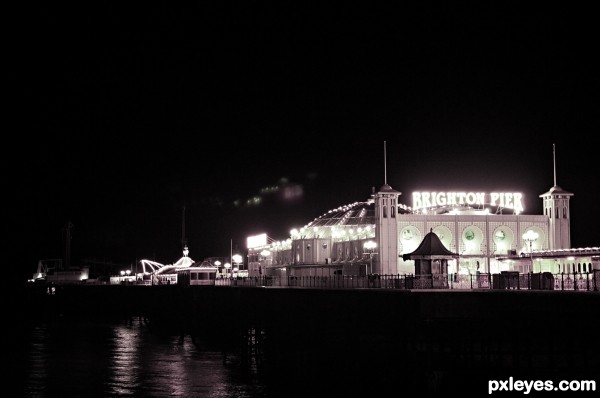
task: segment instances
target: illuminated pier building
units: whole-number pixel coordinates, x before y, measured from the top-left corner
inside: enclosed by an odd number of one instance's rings
[[[589,272],[593,269],[600,269],[600,247],[577,249],[571,249],[569,201],[573,194],[557,186],[555,177],[554,187],[539,196],[543,202],[543,215],[523,214],[523,195],[517,192],[412,192],[412,207],[400,203],[401,194],[386,183],[367,200],[338,207],[316,218],[301,228],[292,230],[289,238],[280,241],[272,240],[265,234],[248,238],[248,271],[250,276],[318,276],[378,274],[382,275],[415,274],[415,260],[404,261],[402,256],[415,250],[429,231],[435,233],[446,248],[459,256],[448,261],[448,274],[499,273],[503,271],[564,273]]]

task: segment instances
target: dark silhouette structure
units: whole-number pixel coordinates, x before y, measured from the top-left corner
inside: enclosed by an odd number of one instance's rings
[[[431,281],[431,287],[448,287],[447,277],[448,271],[448,260],[457,259],[459,255],[448,250],[443,244],[437,235],[430,228],[430,232],[426,234],[424,238],[417,248],[413,252],[402,255],[403,261],[411,260],[415,260],[415,280],[420,282]]]

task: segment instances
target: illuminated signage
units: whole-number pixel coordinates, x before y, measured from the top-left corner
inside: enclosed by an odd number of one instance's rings
[[[493,192],[489,193],[481,192],[413,192],[413,209],[418,209],[431,207],[460,205],[479,206],[487,205],[505,208],[514,209],[517,214],[523,212],[522,193],[498,192]]]
[[[258,235],[247,237],[247,248],[249,249],[264,246],[268,245],[267,244],[267,235],[268,234],[264,233]]]

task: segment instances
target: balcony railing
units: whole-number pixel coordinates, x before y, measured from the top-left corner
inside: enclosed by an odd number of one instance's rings
[[[518,272],[502,272],[498,274],[481,273],[475,274],[436,274],[414,275],[369,275],[365,276],[347,275],[325,276],[290,276],[286,277],[272,276],[265,276],[217,279],[214,284],[218,286],[261,287],[272,286],[329,289],[346,289],[359,288],[420,290],[427,289],[469,290],[523,290],[600,291],[600,270],[593,270],[592,272],[567,274],[568,273],[552,274],[547,272],[519,274]]]

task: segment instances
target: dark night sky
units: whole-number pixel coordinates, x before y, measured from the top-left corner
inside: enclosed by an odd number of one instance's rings
[[[63,257],[62,227],[71,220],[73,263],[86,256],[127,264],[146,257],[168,264],[181,256],[182,210],[186,205],[186,235],[193,260],[229,254],[230,241],[242,248],[248,234],[266,232],[275,239],[286,238],[291,227],[302,226],[333,207],[369,198],[372,188],[384,184],[384,140],[387,145],[387,183],[405,194],[400,198],[409,205],[412,190],[500,190],[524,192],[526,213],[541,214],[541,195],[553,186],[552,143],[556,144],[558,186],[575,194],[572,200],[572,246],[600,246],[597,230],[600,220],[595,206],[598,178],[598,103],[597,24],[591,20],[592,10],[570,5],[536,7],[516,2],[493,2],[438,6],[402,6],[391,9],[376,6],[306,9],[304,3],[289,7],[268,7],[252,1],[235,7],[228,2],[229,8],[204,3],[196,8],[112,6],[37,9],[23,30],[27,45],[19,53],[27,113],[16,129],[15,153],[19,159],[4,166],[15,204],[6,206],[14,244],[9,249],[9,264],[19,269],[19,278],[30,278],[40,258]],[[235,206],[233,201],[254,197],[263,188],[284,182],[301,186],[303,195],[289,202],[267,194],[261,206]]]

